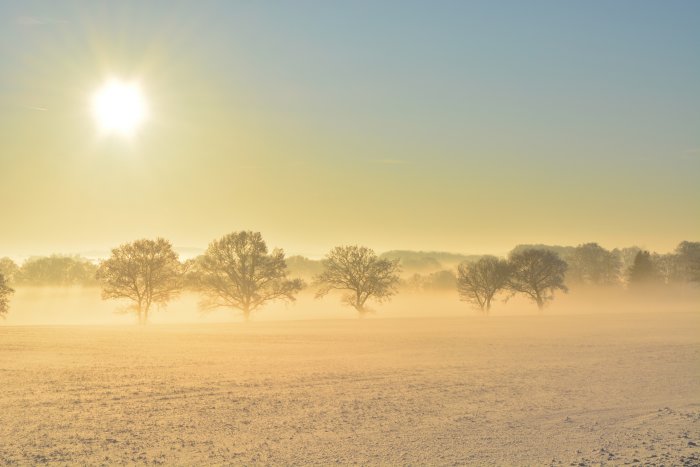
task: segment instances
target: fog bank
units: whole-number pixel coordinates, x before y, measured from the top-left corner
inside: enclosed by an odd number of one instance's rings
[[[490,316],[626,313],[633,312],[700,312],[700,288],[690,284],[676,287],[668,286],[638,291],[609,287],[584,287],[573,289],[568,294],[558,294],[541,313],[535,304],[518,295],[505,301],[501,299],[494,303]],[[101,299],[99,287],[17,287],[11,303],[12,311],[0,325],[130,325],[136,323],[136,317],[125,308],[129,303]],[[456,292],[403,291],[387,303],[370,305],[373,311],[361,319],[469,316],[482,316],[481,312],[460,301]],[[343,305],[338,294],[332,294],[320,300],[315,298],[312,291],[305,289],[294,303],[272,303],[250,315],[252,321],[272,321],[326,319],[358,319],[358,312]],[[149,323],[196,323],[243,322],[242,314],[236,309],[219,309],[201,312],[198,305],[200,295],[187,291],[165,308],[154,310],[149,318]]]

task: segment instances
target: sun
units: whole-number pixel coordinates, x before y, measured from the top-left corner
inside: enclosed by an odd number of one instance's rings
[[[108,81],[95,92],[92,101],[92,110],[98,126],[103,133],[110,134],[115,134],[128,137],[133,136],[138,129],[145,121],[148,115],[147,105],[139,84],[132,82],[125,82],[115,78]]]

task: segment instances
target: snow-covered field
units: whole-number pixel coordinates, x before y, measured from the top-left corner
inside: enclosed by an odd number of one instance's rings
[[[190,465],[231,463],[316,464],[494,464],[583,465],[598,464],[699,465],[700,457],[700,313],[640,313],[550,316],[498,316],[489,318],[381,319],[269,322],[187,325],[38,327],[0,326],[0,462],[7,464],[63,463],[71,464],[156,463]]]

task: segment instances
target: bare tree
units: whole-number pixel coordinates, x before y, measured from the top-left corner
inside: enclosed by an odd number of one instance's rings
[[[332,290],[344,290],[349,292],[343,297],[343,302],[353,307],[362,315],[368,311],[366,304],[367,300],[371,298],[379,302],[386,300],[396,293],[400,279],[398,273],[400,269],[398,260],[380,259],[370,248],[355,246],[340,246],[332,249],[323,261],[324,271],[316,277],[315,281],[319,288],[316,295],[319,299]]]
[[[283,249],[274,249],[270,254],[260,232],[243,231],[229,234],[211,243],[203,256],[198,259],[194,265],[197,288],[206,296],[201,304],[203,308],[230,307],[240,309],[248,321],[251,312],[272,300],[281,300],[294,301],[296,293],[305,286],[301,279],[287,279],[287,269]]]
[[[523,293],[537,303],[538,308],[542,310],[547,301],[552,300],[556,290],[569,291],[564,284],[564,279],[567,268],[567,263],[561,259],[555,252],[541,249],[527,249],[511,255],[509,261],[511,269],[511,274],[508,286],[514,293]]]
[[[14,291],[7,283],[4,275],[0,272],[0,317],[5,317],[9,310],[9,297]]]
[[[133,302],[132,306],[138,317],[139,323],[146,324],[152,305],[163,306],[178,295],[181,289],[181,264],[178,260],[178,255],[173,251],[172,246],[167,240],[160,238],[154,240],[143,239],[122,245],[112,250],[111,258],[101,262],[96,274],[96,279],[102,283],[102,299],[126,299]]]
[[[463,262],[458,266],[457,287],[458,292],[462,301],[468,302],[487,313],[490,311],[492,300],[497,293],[507,288],[510,275],[510,266],[507,261],[493,256],[484,256],[476,262]]]

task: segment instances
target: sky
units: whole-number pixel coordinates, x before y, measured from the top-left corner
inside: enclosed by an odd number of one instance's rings
[[[576,244],[595,241],[608,248],[636,245],[666,253],[681,241],[700,237],[700,1],[511,1],[359,1],[347,2],[309,1],[4,1],[0,3],[0,256],[103,251],[136,238],[163,236],[179,247],[203,248],[213,239],[235,230],[254,230],[289,253],[318,257],[337,244],[363,244],[379,250],[404,249],[503,254],[519,243]],[[114,77],[140,82],[149,110],[149,119],[132,138],[100,134],[90,110],[91,97],[104,82]]]

